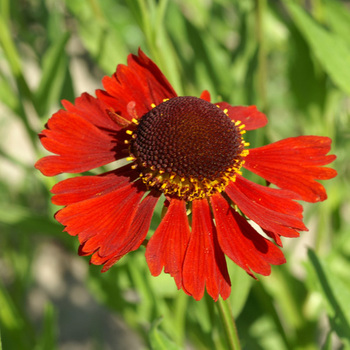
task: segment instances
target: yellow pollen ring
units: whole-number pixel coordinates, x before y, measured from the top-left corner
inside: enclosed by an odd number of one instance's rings
[[[243,158],[249,154],[249,150],[244,148],[249,146],[250,144],[244,140],[242,135],[246,132],[244,124],[240,121],[234,121],[237,131],[241,136],[240,144],[241,148],[238,155],[232,160],[232,164],[225,170],[219,173],[215,179],[204,178],[200,179],[192,176],[187,177],[178,175],[174,172],[168,172],[164,169],[158,169],[153,165],[148,165],[145,161],[141,162],[139,158],[133,154],[132,149],[133,140],[137,136],[135,132],[131,130],[126,130],[126,133],[131,136],[130,140],[126,140],[124,144],[129,144],[129,152],[130,156],[125,160],[135,162],[130,167],[135,170],[139,169],[139,176],[147,187],[157,189],[167,195],[176,197],[188,201],[203,199],[209,197],[218,192],[223,192],[229,183],[235,181],[237,175],[243,174],[240,170],[242,166],[245,162]],[[138,124],[138,120],[132,120],[133,124]],[[150,105],[154,108],[154,104]]]
[[[148,187],[157,188],[166,195],[173,196],[189,201],[206,198],[211,196],[216,193],[224,191],[228,184],[235,181],[237,174],[242,175],[241,168],[244,163],[243,158],[249,154],[249,150],[243,149],[232,165],[213,180],[205,178],[200,180],[193,177],[181,177],[174,173],[168,173],[162,169],[159,170],[152,166],[147,168],[144,164],[137,164],[141,168],[140,177]],[[247,144],[242,138],[241,144],[244,146]],[[130,160],[134,160],[134,157],[130,157]]]

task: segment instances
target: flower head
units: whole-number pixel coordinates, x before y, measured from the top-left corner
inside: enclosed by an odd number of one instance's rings
[[[227,298],[230,293],[230,282],[225,259],[225,255],[255,278],[254,274],[270,275],[272,265],[284,264],[285,259],[278,246],[282,246],[281,237],[298,237],[300,231],[307,231],[302,219],[302,207],[296,200],[315,202],[327,199],[325,189],[317,180],[329,179],[337,175],[334,170],[323,166],[333,161],[336,157],[328,154],[332,140],[326,137],[308,136],[293,137],[251,150],[243,137],[246,131],[263,127],[267,122],[266,116],[254,107],[234,107],[225,102],[211,104],[209,92],[204,91],[199,98],[186,96],[179,97],[159,69],[140,49],[138,55],[129,55],[127,65],[119,65],[114,75],[103,79],[104,90],[96,90],[96,98],[86,93],[77,98],[73,104],[63,100],[64,110],[60,110],[51,117],[40,135],[43,146],[54,154],[40,159],[35,165],[45,176],[52,176],[62,173],[82,173],[124,158],[124,165],[99,175],[84,175],[61,181],[52,188],[53,203],[65,207],[56,213],[56,218],[70,235],[78,236],[80,242],[79,255],[91,255],[91,264],[104,265],[102,271],[106,271],[126,253],[138,249],[143,242],[146,246],[146,259],[152,275],[157,276],[163,269],[173,277],[177,286],[198,300],[203,296],[205,288],[215,301],[220,296]],[[155,207],[158,201],[162,201],[165,214],[153,235],[146,240]],[[254,183],[242,176],[242,166],[278,187],[264,186]],[[251,225],[248,219],[260,226],[265,236]]]

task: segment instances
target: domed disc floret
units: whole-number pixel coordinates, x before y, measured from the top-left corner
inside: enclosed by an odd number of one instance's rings
[[[217,106],[199,98],[185,96],[170,99],[153,108],[139,120],[137,128],[134,132],[130,148],[131,156],[136,157],[136,162],[141,171],[140,176],[148,186],[157,188],[166,194],[189,200],[203,198],[224,189],[230,180],[234,179],[242,164],[242,158],[248,153],[243,149],[246,144],[242,137],[242,126],[239,127]]]

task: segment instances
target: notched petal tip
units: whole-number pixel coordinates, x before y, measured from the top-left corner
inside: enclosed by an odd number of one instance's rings
[[[172,198],[168,209],[160,224],[153,235],[148,242],[145,256],[150,270],[153,276],[158,276],[164,267],[164,273],[169,273],[174,279],[178,289],[181,289],[183,285],[183,279],[182,275],[183,263],[190,236],[190,232],[188,220],[186,213],[186,201]]]
[[[230,295],[231,287],[230,279],[228,273],[225,258],[217,240],[217,233],[212,218],[209,205],[207,199],[197,200],[192,202],[192,230],[183,265],[183,287],[195,300],[199,300],[203,297],[205,289],[210,296],[216,301],[220,295],[225,299]]]
[[[330,163],[337,158],[333,155],[326,155],[330,150],[332,140],[328,137],[314,136],[299,136],[289,138],[275,142],[265,146],[249,150],[249,154],[245,159],[244,167],[249,170],[281,188],[289,190],[295,194],[295,199],[302,200],[309,202],[315,202],[324,201],[327,197],[325,187],[316,180],[325,180],[333,178],[338,174],[335,170],[324,166]]]

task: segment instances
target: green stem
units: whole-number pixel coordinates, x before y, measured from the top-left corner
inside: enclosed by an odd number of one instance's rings
[[[217,305],[220,317],[224,326],[229,346],[229,349],[234,350],[241,350],[241,347],[239,339],[235,322],[229,305],[228,302],[220,297],[217,302],[216,305]]]

